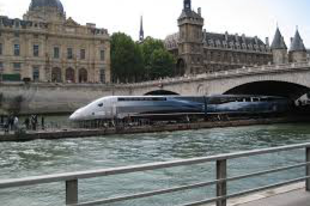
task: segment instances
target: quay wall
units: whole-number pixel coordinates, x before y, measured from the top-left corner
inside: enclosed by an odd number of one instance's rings
[[[54,140],[68,138],[80,138],[100,136],[106,136],[116,134],[127,134],[150,133],[171,132],[176,131],[187,130],[206,129],[210,128],[229,127],[247,126],[256,125],[263,125],[279,123],[309,122],[310,118],[303,118],[291,117],[289,118],[272,118],[260,119],[240,120],[230,121],[208,122],[186,123],[180,124],[162,125],[154,126],[136,127],[120,128],[90,129],[67,129],[52,131],[45,131],[33,132],[22,134],[8,134],[0,135],[0,142],[11,141],[28,141],[40,139]]]
[[[125,88],[116,88],[112,86],[92,85],[74,85],[40,84],[0,84],[0,94],[2,97],[0,100],[0,107],[5,111],[18,109],[20,114],[51,114],[70,113],[82,106],[100,97],[112,95],[116,94],[121,95],[129,95],[129,90]],[[21,102],[15,102],[21,100]]]

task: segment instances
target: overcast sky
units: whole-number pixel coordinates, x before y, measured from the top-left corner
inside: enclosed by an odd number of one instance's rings
[[[288,47],[290,37],[294,35],[297,24],[307,49],[310,48],[310,17],[309,13],[310,9],[310,0],[192,0],[193,9],[197,10],[198,7],[202,7],[202,14],[205,20],[205,29],[210,32],[218,32],[223,33],[227,31],[232,34],[236,33],[241,34],[245,33],[248,36],[257,36],[264,40],[266,36],[273,38],[278,21],[280,29],[285,37]],[[169,34],[177,32],[177,19],[181,12],[183,5],[183,0],[82,0],[62,0],[67,17],[71,17],[80,24],[84,24],[89,22],[94,23],[99,27],[108,29],[110,33],[121,31],[130,35],[137,41],[139,32],[140,16],[144,15],[144,23],[145,35],[163,39]],[[0,11],[1,15],[6,15],[12,18],[22,18],[22,16],[27,10],[31,0],[0,0]]]

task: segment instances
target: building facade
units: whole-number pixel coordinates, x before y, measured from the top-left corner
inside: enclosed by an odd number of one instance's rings
[[[272,62],[272,54],[269,45],[269,41],[267,37],[265,43],[257,37],[248,37],[244,35],[232,35],[227,32],[221,34],[208,32],[203,28],[204,24],[204,20],[201,13],[201,8],[196,12],[192,10],[191,0],[184,0],[184,7],[180,17],[178,19],[179,32],[168,36],[165,40],[165,46],[177,59],[177,72],[179,75],[190,74],[196,74],[217,71],[239,68],[246,66],[263,65]]]
[[[110,37],[106,29],[98,29],[95,24],[80,25],[71,18],[67,18],[62,3],[58,0],[32,0],[28,10],[22,19],[12,19],[0,15],[0,80],[5,81],[18,81],[22,80],[42,82],[84,83],[109,83],[111,78],[110,59]]]

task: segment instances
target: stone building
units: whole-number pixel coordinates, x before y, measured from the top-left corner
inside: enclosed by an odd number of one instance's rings
[[[208,72],[225,70],[237,68],[241,68],[245,66],[264,65],[272,62],[272,54],[269,45],[269,41],[267,37],[265,43],[257,37],[248,37],[245,35],[232,35],[227,32],[222,34],[218,33],[213,33],[203,30],[204,22],[201,12],[201,8],[199,8],[197,12],[193,11],[191,5],[191,0],[184,0],[184,7],[180,17],[178,19],[179,32],[168,36],[165,40],[165,46],[170,52],[176,56],[177,60],[177,72],[179,75],[190,74],[196,74]]]
[[[22,80],[44,82],[84,83],[110,83],[110,38],[107,29],[98,29],[95,24],[80,25],[71,18],[67,18],[62,3],[58,0],[32,0],[28,10],[22,19],[11,19],[4,16],[0,16],[0,78],[4,81],[18,81]]]
[[[295,35],[292,39],[291,37],[291,42],[290,49],[287,48],[284,38],[281,33],[279,29],[280,28],[277,28],[273,42],[271,46],[272,51],[273,55],[273,63],[277,65],[290,63],[299,62],[304,62],[308,60],[309,60],[309,51],[307,51],[297,28]]]

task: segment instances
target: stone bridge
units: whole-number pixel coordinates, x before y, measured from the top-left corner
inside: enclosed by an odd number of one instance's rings
[[[15,100],[19,97],[23,100],[21,104],[21,113],[52,113],[71,112],[80,107],[100,97],[114,95],[130,95],[163,94],[176,94],[193,96],[202,95],[225,94],[250,94],[273,95],[285,96],[294,99],[298,98],[310,91],[310,62],[304,62],[278,66],[266,66],[246,68],[222,72],[209,73],[192,77],[185,77],[134,84],[114,85],[109,85],[105,86],[99,85],[52,84],[44,84],[40,83],[36,84],[12,83],[0,83],[0,106],[5,109],[16,104]]]
[[[225,94],[251,94],[274,95],[286,96],[295,99],[310,91],[310,62],[303,63],[296,63],[287,65],[275,66],[266,66],[246,68],[228,71],[211,73],[201,75],[193,77],[174,79],[167,79],[159,81],[130,85],[128,86],[130,95],[138,95],[162,93],[174,93],[182,95],[202,95]]]

